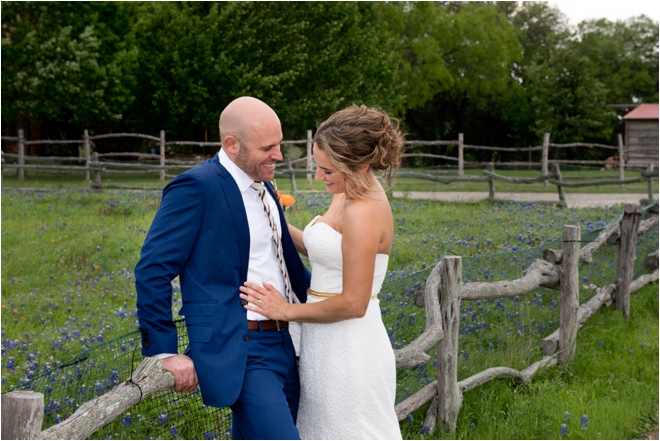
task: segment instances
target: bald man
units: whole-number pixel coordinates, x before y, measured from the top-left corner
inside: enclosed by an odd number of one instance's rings
[[[279,118],[268,105],[256,98],[242,97],[230,103],[220,115],[221,150],[215,157],[175,178],[163,190],[162,200],[141,251],[141,258],[136,267],[137,311],[142,339],[142,355],[163,359],[164,368],[174,374],[176,392],[191,391],[199,384],[205,405],[232,408],[234,439],[300,439],[295,424],[298,409],[299,383],[290,323],[270,320],[243,307],[239,289],[246,280],[260,284],[266,281],[285,293],[285,277],[279,262],[273,234],[277,234],[281,241],[284,259],[295,301],[305,302],[309,278],[290,237],[282,211],[269,183],[274,177],[275,163],[282,158],[280,147],[282,132]],[[183,354],[178,354],[178,338],[172,315],[172,281],[178,275],[180,280],[183,305],[179,313],[184,317],[190,343]],[[255,182],[262,183],[267,190],[264,200],[253,186]],[[273,215],[269,221],[265,204]]]

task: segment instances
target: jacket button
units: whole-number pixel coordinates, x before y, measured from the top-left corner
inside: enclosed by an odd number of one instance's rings
[[[249,335],[247,334],[245,334],[244,337],[243,337],[245,341],[249,340]]]
[[[144,347],[148,348],[150,346],[148,342],[145,342],[144,345]]]
[[[248,301],[244,299],[241,299],[241,304],[244,306],[248,304]]]

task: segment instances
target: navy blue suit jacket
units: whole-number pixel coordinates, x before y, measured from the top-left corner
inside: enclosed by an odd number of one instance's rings
[[[146,356],[178,352],[178,338],[171,311],[172,288],[171,281],[178,275],[180,280],[183,306],[179,312],[185,317],[189,340],[188,354],[194,362],[205,405],[224,407],[233,404],[241,391],[247,358],[247,344],[243,338],[247,333],[246,311],[241,303],[239,288],[247,279],[250,240],[247,216],[241,194],[235,181],[215,156],[202,164],[180,175],[165,187],[160,205],[141,251],[141,258],[135,269],[137,296],[137,312],[142,339],[142,354]],[[283,250],[293,289],[302,303],[306,302],[306,291],[309,286],[309,273],[303,265],[285,226],[282,230]],[[287,225],[278,203],[281,225]],[[267,184],[268,191],[275,197],[271,186]]]

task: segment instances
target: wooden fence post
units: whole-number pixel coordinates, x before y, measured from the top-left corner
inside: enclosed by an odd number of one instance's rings
[[[494,200],[495,196],[494,178],[493,176],[489,176],[489,182],[488,180],[489,188],[489,200]],[[487,166],[487,170],[492,173],[494,173],[494,163],[490,162]]]
[[[84,132],[84,146],[86,162],[85,163],[87,169],[85,173],[85,182],[90,182],[90,169],[89,171],[91,157],[90,159],[90,150],[91,152],[89,134],[87,129],[85,129]]]
[[[161,129],[160,134],[160,165],[161,167],[165,166],[165,131]],[[165,178],[165,170],[163,169],[161,170],[160,171],[160,182],[164,182]]]
[[[561,184],[562,180],[562,175],[561,175],[559,163],[553,162],[553,174],[555,178],[559,183],[557,184],[559,201],[561,206],[567,207],[566,199],[565,194],[565,190]],[[543,181],[546,183],[548,182]]]
[[[25,150],[24,133],[24,129],[18,129],[18,162],[19,166],[25,165]],[[17,170],[17,177],[19,181],[23,181],[25,176],[25,169],[20,166]]]
[[[648,194],[648,198],[649,200],[653,200],[653,177],[651,176],[653,173],[654,168],[654,164],[652,163],[647,165],[647,170],[649,175],[648,178],[648,188],[647,186]]]
[[[459,132],[458,137],[458,176],[460,177],[464,176],[464,134]],[[459,182],[459,186],[464,186],[463,182]]]
[[[307,184],[312,184],[312,176],[311,172],[313,167],[312,166],[312,144],[313,146],[312,130],[307,130],[307,156],[306,167],[307,171],[306,180]]]
[[[621,311],[625,319],[629,318],[630,307],[630,284],[632,280],[636,248],[637,233],[640,221],[642,210],[641,205],[631,204],[626,204],[624,208],[624,213],[620,223],[621,237],[620,235],[617,269],[616,288],[615,301],[617,311]]]
[[[42,427],[44,415],[44,396],[40,393],[25,391],[18,391],[14,392],[10,392],[2,396],[2,410],[1,435],[2,439],[13,439],[20,440],[39,439]]]
[[[550,133],[546,132],[544,134],[542,150],[542,175],[548,175],[548,167],[549,145]],[[548,187],[548,183],[546,179],[543,182],[544,189]]]
[[[459,390],[457,376],[458,341],[460,321],[460,301],[462,281],[462,258],[457,256],[447,256],[441,260],[441,277],[442,283],[439,291],[442,326],[444,331],[444,337],[437,343],[437,354],[438,416],[440,420],[451,432],[455,432],[457,419],[462,403],[462,394]]]
[[[100,188],[102,187],[101,174],[98,163],[99,161],[98,152],[94,152],[91,154],[92,160],[92,162],[96,163],[97,170],[95,170],[94,175],[94,182],[93,187]]]
[[[619,181],[623,181],[625,177],[624,168],[625,163],[624,158],[624,148],[622,136],[619,132],[617,137],[618,141],[619,168]],[[624,188],[624,185],[622,182],[619,186],[620,190]]]
[[[579,272],[578,268],[580,252],[581,226],[566,226],[564,228],[562,267],[560,279],[560,319],[558,364],[562,364],[575,352],[575,342],[578,328],[579,292]]]
[[[291,183],[292,187],[292,192],[298,192],[297,188],[296,177],[295,173],[293,169],[292,163],[290,158],[287,158],[286,161],[287,166],[287,170],[290,174]]]

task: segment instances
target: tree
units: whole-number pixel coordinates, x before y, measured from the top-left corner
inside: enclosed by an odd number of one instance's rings
[[[133,115],[136,124],[153,130],[164,129],[174,137],[182,138],[199,137],[202,130],[211,131],[216,137],[219,112],[233,99],[242,95],[250,95],[264,100],[278,112],[287,138],[305,136],[305,130],[310,129],[333,112],[354,102],[358,102],[396,109],[398,105],[396,60],[389,35],[381,32],[378,26],[382,5],[378,3],[312,2],[241,2],[237,3],[217,3],[207,7],[192,3],[150,3],[144,7],[136,34],[140,52],[140,88]]]
[[[584,21],[579,24],[577,32],[580,42],[580,52],[595,63],[596,78],[605,86],[608,103],[615,104],[644,102],[649,103],[658,103],[658,24],[644,15],[623,21],[612,22],[605,19]]]
[[[495,131],[483,126],[484,121],[501,127],[499,114],[501,97],[517,86],[511,75],[512,64],[520,60],[520,45],[506,16],[493,4],[452,2],[445,4],[420,2],[416,3],[398,3],[391,6],[389,26],[392,33],[400,37],[401,75],[403,80],[407,122],[413,137],[424,139],[456,139],[458,133],[478,125],[485,130],[471,132],[471,143],[493,142]]]
[[[126,33],[130,27],[121,11],[122,7],[111,2],[101,4],[57,2],[3,2],[2,15],[2,116],[3,124],[31,119],[47,120],[93,128],[122,118],[122,113],[130,103],[132,98],[131,90],[134,80],[132,74],[135,51],[125,43],[125,35],[118,35],[114,32],[123,28]],[[112,16],[111,23],[102,23],[101,16]]]

